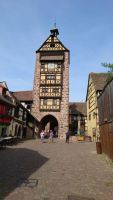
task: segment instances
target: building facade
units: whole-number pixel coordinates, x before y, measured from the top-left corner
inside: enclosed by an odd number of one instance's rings
[[[31,111],[31,109],[33,101],[33,91],[29,90],[30,91],[21,91],[13,92],[13,94],[21,103],[30,113]]]
[[[11,123],[13,118],[14,108],[15,106],[12,98],[8,90],[8,88],[6,82],[4,81],[5,82],[0,82],[0,137],[3,137],[7,135],[7,131]]]
[[[106,85],[103,90],[101,94],[98,98],[97,101],[98,105],[99,117],[99,121],[100,139],[102,148],[102,152],[109,156],[109,157],[113,162],[113,77],[112,80],[106,84]]]
[[[51,129],[56,132],[56,133],[60,138],[64,137],[65,133],[68,129],[69,123],[69,59],[69,51],[61,42],[58,38],[59,33],[57,28],[55,28],[51,30],[51,34],[38,50],[36,52],[36,61],[34,78],[33,95],[32,113],[40,122],[40,128],[39,132],[43,129],[47,131]]]
[[[32,115],[28,109],[30,107],[26,108],[25,109],[26,105],[31,105],[31,100],[32,94],[33,93],[24,91],[24,96],[19,94],[21,94],[20,91],[18,95],[18,93],[14,93],[9,91],[8,87],[5,81],[4,82],[0,82],[0,137],[5,137],[10,136],[14,137],[15,136],[19,138],[23,138],[27,137],[32,138],[30,137],[34,136],[34,131],[39,125],[39,121]],[[22,104],[16,97],[14,96],[18,96],[21,98]],[[22,106],[23,101],[24,100],[27,100],[23,103],[27,103],[23,105]],[[24,99],[22,98],[24,97]]]
[[[88,131],[88,135],[91,136],[92,140],[96,140],[99,135],[99,121],[98,112],[97,97],[99,96],[103,89],[106,84],[107,78],[108,78],[108,74],[106,73],[90,73],[89,76],[88,80],[87,93],[86,99],[87,105],[87,123]]]
[[[69,125],[71,133],[71,135],[87,135],[87,107],[86,102],[70,102],[69,105]]]

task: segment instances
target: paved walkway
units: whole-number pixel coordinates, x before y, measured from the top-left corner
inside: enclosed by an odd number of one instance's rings
[[[4,199],[7,200],[109,200],[113,200],[113,167],[106,162],[105,158],[101,155],[97,155],[95,149],[95,143],[74,143],[67,144],[63,141],[56,141],[53,144],[45,143],[42,144],[40,140],[29,140],[12,147],[8,148],[4,150],[0,150],[0,200]]]

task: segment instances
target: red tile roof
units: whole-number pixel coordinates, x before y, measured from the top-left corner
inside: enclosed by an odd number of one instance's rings
[[[13,92],[13,95],[20,101],[33,101],[33,91],[32,90],[30,91],[19,91]]]

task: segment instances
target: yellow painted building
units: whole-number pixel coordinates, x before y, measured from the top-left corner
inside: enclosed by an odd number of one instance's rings
[[[90,73],[89,76],[88,80],[87,93],[86,99],[87,105],[87,120],[88,132],[88,136],[91,136],[92,140],[96,140],[99,135],[98,116],[98,112],[97,97],[99,96],[103,89],[106,84],[107,78],[107,73]]]

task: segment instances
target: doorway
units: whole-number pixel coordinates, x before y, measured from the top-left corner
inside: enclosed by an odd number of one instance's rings
[[[45,130],[49,135],[49,131],[52,130],[54,134],[55,137],[58,137],[58,122],[56,118],[54,116],[50,115],[45,115],[47,116],[43,117],[40,123],[40,133],[42,129],[43,130]]]

